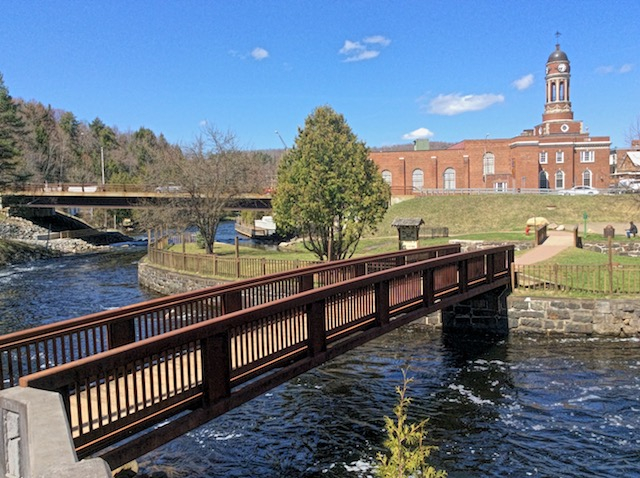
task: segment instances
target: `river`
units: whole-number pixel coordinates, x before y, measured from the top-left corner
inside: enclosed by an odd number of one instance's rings
[[[402,368],[409,367],[411,397],[410,418],[415,421],[429,418],[427,442],[440,447],[429,457],[432,464],[455,477],[640,477],[640,339],[520,336],[495,343],[461,343],[414,324],[365,345],[291,381],[139,459],[140,467],[147,473],[162,469],[174,477],[369,477],[384,438],[383,416],[391,416],[397,396],[394,388],[402,383]],[[144,251],[122,247],[109,252],[44,261],[0,270],[0,333],[7,332],[124,305],[156,296],[137,286],[136,263]]]

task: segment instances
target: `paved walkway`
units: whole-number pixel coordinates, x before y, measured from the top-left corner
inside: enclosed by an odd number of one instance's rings
[[[529,265],[549,259],[564,250],[573,246],[573,233],[566,231],[558,231],[553,230],[549,231],[547,240],[542,244],[515,258],[515,264],[520,265]],[[629,223],[624,223],[614,222],[610,223],[598,222],[588,222],[587,229],[590,234],[603,234],[605,227],[610,225],[614,227],[615,237],[625,237],[625,230],[629,228]],[[583,236],[583,225],[579,223],[579,233]]]
[[[537,246],[521,255],[517,256],[515,260],[515,265],[529,265],[546,260],[566,249],[574,246],[573,233],[564,231],[548,231],[548,237],[543,244]]]

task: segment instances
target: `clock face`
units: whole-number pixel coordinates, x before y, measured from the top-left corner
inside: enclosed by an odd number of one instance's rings
[[[549,67],[546,67],[545,71],[547,75],[549,72]]]
[[[563,72],[565,72],[567,69],[567,65],[563,63],[561,63],[558,67],[558,71]]]

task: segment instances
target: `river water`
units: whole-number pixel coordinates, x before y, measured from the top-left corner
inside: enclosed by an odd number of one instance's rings
[[[383,417],[391,415],[397,397],[394,388],[402,383],[402,369],[409,366],[411,403],[410,418],[416,421],[428,418],[428,442],[440,448],[432,453],[430,463],[456,477],[640,477],[640,340],[572,337],[513,337],[496,343],[460,342],[414,324],[365,345],[287,383],[139,459],[143,472],[163,470],[175,477],[370,477],[384,438]],[[104,253],[42,261],[0,270],[0,333],[125,305],[155,296],[137,286],[136,263],[144,252],[131,248]]]

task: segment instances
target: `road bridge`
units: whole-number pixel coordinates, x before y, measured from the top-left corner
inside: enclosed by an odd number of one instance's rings
[[[140,208],[167,205],[179,205],[181,199],[186,200],[191,196],[180,188],[168,186],[164,187],[159,187],[131,184],[113,185],[62,184],[55,186],[29,184],[18,190],[1,192],[1,207],[22,208],[63,208],[84,207],[118,209]],[[230,210],[271,210],[271,194],[240,194],[228,201],[226,208]]]
[[[511,267],[514,247],[508,246],[460,254],[458,246],[442,246],[332,263],[161,299],[0,337],[0,355],[5,384],[54,391],[62,396],[76,451],[79,457],[98,456],[104,458],[113,469],[315,367],[355,347],[435,311],[443,310],[443,328],[463,331],[479,327],[482,331],[505,332],[508,325],[501,302],[511,289]],[[465,325],[451,311],[462,303],[466,309],[481,308],[476,318],[470,315]]]

